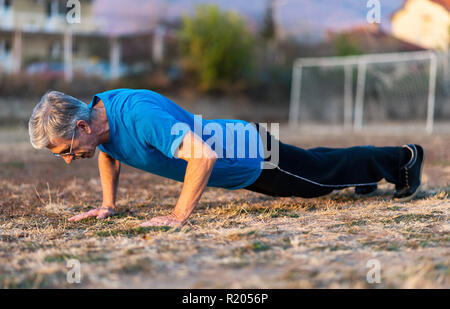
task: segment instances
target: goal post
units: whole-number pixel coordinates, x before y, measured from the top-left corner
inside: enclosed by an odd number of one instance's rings
[[[419,51],[414,52],[390,53],[340,57],[300,58],[294,61],[292,76],[289,117],[289,124],[294,126],[299,124],[302,113],[301,109],[308,105],[315,108],[316,115],[326,111],[328,107],[327,101],[338,102],[339,107],[334,107],[335,112],[339,111],[344,128],[358,131],[362,129],[364,121],[364,109],[371,104],[383,104],[389,109],[383,112],[388,115],[391,109],[400,116],[404,110],[419,108],[414,105],[422,105],[427,108],[420,115],[426,112],[426,132],[431,134],[433,129],[437,66],[437,55],[432,51]]]

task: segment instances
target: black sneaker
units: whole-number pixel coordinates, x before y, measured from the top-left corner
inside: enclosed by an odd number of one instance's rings
[[[377,190],[378,187],[377,184],[373,184],[371,185],[355,186],[355,187],[354,191],[355,195],[359,195],[368,197],[374,195]]]
[[[412,155],[409,161],[400,168],[399,183],[396,184],[396,192],[394,193],[393,200],[400,202],[405,202],[413,199],[418,192],[421,184],[422,170],[423,165],[425,156],[423,147],[419,145],[415,144],[408,144],[402,146],[407,148],[411,151]]]

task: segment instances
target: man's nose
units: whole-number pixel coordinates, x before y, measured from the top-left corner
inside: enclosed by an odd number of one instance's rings
[[[73,160],[73,156],[64,156],[63,158],[66,163],[66,164],[70,164],[72,161]]]

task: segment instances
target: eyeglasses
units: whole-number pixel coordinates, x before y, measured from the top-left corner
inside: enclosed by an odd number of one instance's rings
[[[76,129],[75,127],[73,134],[70,148],[69,152],[61,154],[53,153],[51,154],[56,157],[62,157],[60,158],[67,156],[73,156],[73,160],[74,159],[76,158],[76,154],[72,152],[73,143]]]

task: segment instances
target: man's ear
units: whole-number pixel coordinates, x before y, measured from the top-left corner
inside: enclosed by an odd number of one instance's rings
[[[83,120],[79,120],[76,125],[78,129],[82,132],[87,133],[85,134],[90,134],[92,130],[91,129],[90,125],[85,121]]]

